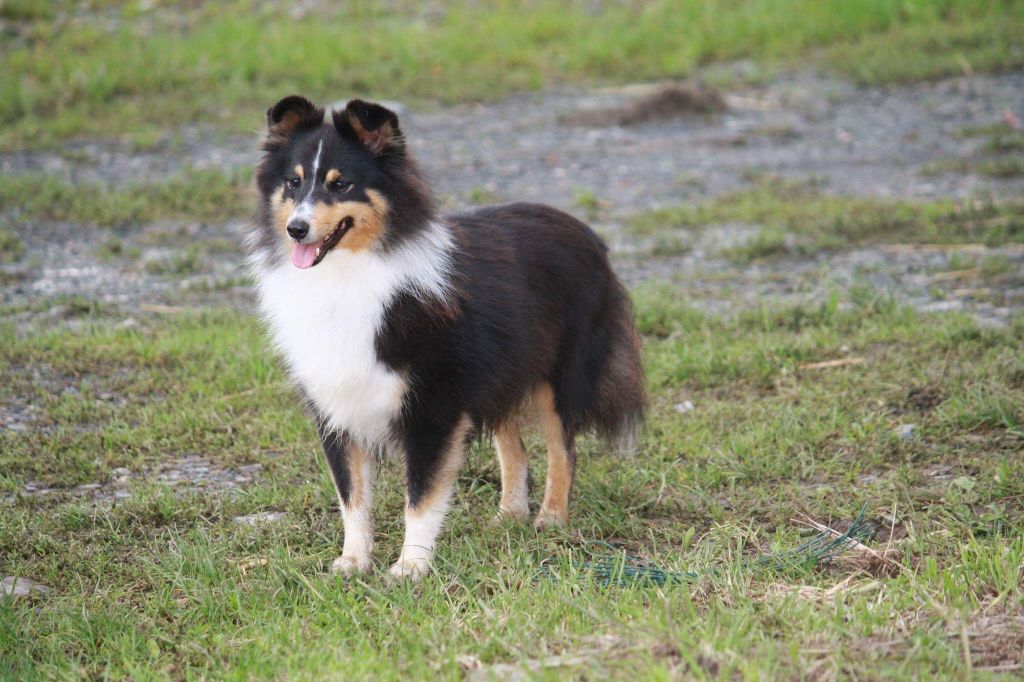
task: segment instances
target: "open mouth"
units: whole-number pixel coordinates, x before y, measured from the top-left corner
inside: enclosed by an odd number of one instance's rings
[[[343,237],[354,225],[354,220],[351,216],[347,216],[341,220],[333,231],[321,240],[308,244],[294,242],[291,260],[296,267],[304,269],[317,265],[326,255],[332,249],[338,244]]]

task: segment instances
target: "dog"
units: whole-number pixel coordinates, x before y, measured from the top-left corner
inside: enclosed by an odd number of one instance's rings
[[[314,414],[323,450],[338,494],[344,526],[343,548],[331,571],[348,575],[371,570],[374,539],[371,512],[376,454],[390,452],[404,460],[406,471],[405,535],[400,555],[389,571],[395,578],[418,578],[428,573],[466,447],[474,436],[493,435],[501,471],[500,517],[528,518],[528,456],[519,432],[524,419],[535,417],[548,447],[547,478],[536,526],[565,525],[576,460],[575,437],[590,428],[628,449],[641,425],[646,406],[639,343],[629,296],[611,269],[605,244],[589,227],[573,217],[543,204],[515,203],[442,216],[406,144],[395,113],[377,104],[356,100],[329,114],[302,96],[288,96],[267,110],[267,130],[255,178],[261,200],[260,216],[247,242],[262,315],[288,372]]]

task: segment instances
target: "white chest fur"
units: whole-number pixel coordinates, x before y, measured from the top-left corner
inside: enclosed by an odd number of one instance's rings
[[[387,256],[335,249],[318,265],[303,271],[286,261],[271,267],[261,267],[259,254],[253,255],[262,311],[270,326],[272,336],[292,375],[334,429],[343,429],[367,447],[385,447],[390,437],[391,425],[400,412],[407,387],[406,378],[379,362],[374,342],[383,324],[385,311],[398,293],[406,289],[422,296],[446,296],[452,242],[449,231],[442,225],[433,225],[423,234]]]

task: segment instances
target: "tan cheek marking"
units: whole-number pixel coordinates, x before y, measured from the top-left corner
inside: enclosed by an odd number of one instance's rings
[[[303,168],[301,164],[296,164],[293,169],[294,173],[301,179],[304,179],[304,172]]]
[[[357,225],[362,214],[369,206],[361,202],[340,202],[342,203],[328,204],[318,203],[314,206],[313,213],[312,228],[315,239],[321,239],[326,237],[334,230],[345,217],[352,216]],[[341,240],[346,241],[347,236]]]
[[[370,204],[359,204],[364,208],[360,216],[353,216],[356,220],[355,225],[342,241],[341,246],[352,251],[361,251],[370,248],[383,234],[385,221],[389,208],[388,203],[378,191],[368,190],[367,194],[370,200]]]
[[[343,175],[336,169],[331,169],[326,173],[325,180],[326,183],[330,183],[339,178]]]
[[[314,207],[312,228],[316,239],[322,239],[331,233],[345,217],[351,216],[355,224],[342,239],[338,247],[355,252],[362,251],[371,247],[379,238],[383,232],[384,222],[388,209],[387,202],[378,192],[371,190],[367,192],[370,199],[370,203],[352,201],[333,204],[318,204]]]

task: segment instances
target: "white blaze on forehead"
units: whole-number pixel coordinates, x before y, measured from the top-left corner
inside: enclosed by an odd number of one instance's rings
[[[313,162],[312,179],[315,185],[317,176],[319,164],[321,156],[323,144],[323,137],[319,141],[317,150],[316,155]]]
[[[289,223],[299,220],[304,221],[308,223],[312,220],[314,203],[312,198],[317,181],[317,177],[323,144],[323,138],[321,138],[318,144],[316,154],[313,161],[311,178],[312,182],[309,190],[301,203],[296,204],[289,218]]]

